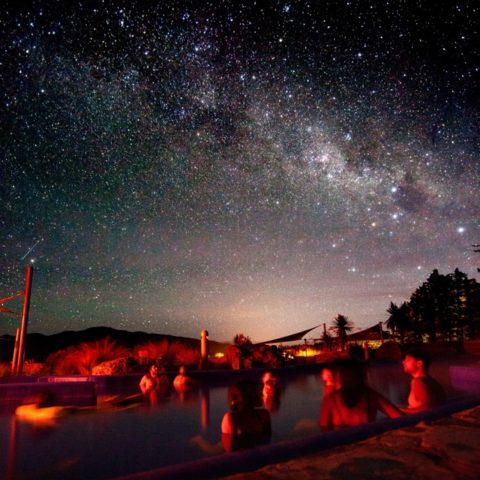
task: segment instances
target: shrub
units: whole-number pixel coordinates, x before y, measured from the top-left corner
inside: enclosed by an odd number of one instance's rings
[[[11,365],[10,363],[6,363],[0,362],[0,377],[7,376],[11,374]]]
[[[24,362],[23,369],[23,374],[30,376],[40,375],[42,372],[44,368],[44,364],[43,363],[39,363],[29,360],[28,360]]]
[[[189,347],[178,341],[174,341],[170,346],[167,355],[167,360],[170,365],[177,365],[175,366],[183,365],[189,367],[198,367],[200,360],[200,354],[199,350]]]
[[[153,360],[157,360],[166,357],[168,352],[169,346],[169,340],[165,338],[158,342],[148,342],[142,345],[137,347],[137,351],[146,351],[147,353],[148,359]]]
[[[115,343],[109,336],[89,343],[84,343],[61,350],[52,354],[47,358],[46,367],[50,372],[59,375],[69,375],[74,374],[87,375],[92,373],[93,367],[105,361],[116,359],[121,357],[125,357],[129,355],[128,349]]]

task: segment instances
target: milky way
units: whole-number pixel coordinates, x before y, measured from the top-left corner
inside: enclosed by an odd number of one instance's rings
[[[100,325],[197,337],[204,327],[215,340],[227,340],[240,331],[259,341],[332,321],[337,313],[345,314],[359,329],[387,319],[389,303],[405,301],[435,268],[450,274],[456,267],[473,277],[480,262],[471,245],[480,243],[479,69],[478,30],[479,9],[476,2],[351,1],[245,1],[79,2],[7,2],[1,9],[0,109],[1,131],[0,298],[21,290],[26,264],[34,265],[30,331],[49,333]],[[1,313],[0,332],[13,333],[19,319]]]

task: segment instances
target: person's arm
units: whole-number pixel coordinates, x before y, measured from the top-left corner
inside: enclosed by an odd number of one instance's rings
[[[376,391],[373,391],[376,398],[378,409],[390,418],[397,418],[403,416],[403,412],[397,407],[387,399]]]

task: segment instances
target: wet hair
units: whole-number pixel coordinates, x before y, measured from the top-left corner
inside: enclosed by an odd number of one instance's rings
[[[430,353],[426,350],[425,349],[420,347],[415,347],[417,348],[412,348],[406,351],[405,356],[409,356],[423,362],[423,366],[426,371],[428,371],[432,361],[432,357]]]
[[[248,380],[242,380],[228,388],[228,400],[231,410],[249,410],[258,407],[262,405],[261,397],[256,383]]]
[[[361,398],[366,392],[368,387],[366,382],[365,373],[362,365],[357,361],[353,359],[346,359],[335,364],[333,371],[336,372],[336,380],[339,385],[339,392],[343,403],[349,408],[353,408],[358,404]]]

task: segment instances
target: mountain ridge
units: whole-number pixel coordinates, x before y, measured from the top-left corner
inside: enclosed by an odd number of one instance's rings
[[[26,360],[43,361],[52,353],[78,344],[92,342],[108,337],[120,345],[131,349],[146,343],[151,342],[155,343],[166,339],[170,344],[175,341],[182,343],[191,348],[200,348],[200,339],[166,334],[152,333],[137,331],[133,332],[125,330],[121,330],[105,326],[99,326],[77,331],[67,330],[49,335],[38,333],[28,333],[26,336]],[[11,335],[0,335],[0,361],[10,361],[12,358],[15,337]],[[209,341],[209,349],[212,354],[223,350],[228,343]]]

